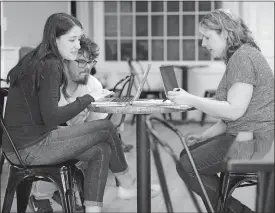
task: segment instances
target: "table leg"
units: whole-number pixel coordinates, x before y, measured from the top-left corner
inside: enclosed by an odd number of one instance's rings
[[[151,174],[150,151],[150,145],[146,128],[146,115],[138,114],[136,118],[136,136],[137,158],[137,212],[140,213],[150,213],[151,211]]]

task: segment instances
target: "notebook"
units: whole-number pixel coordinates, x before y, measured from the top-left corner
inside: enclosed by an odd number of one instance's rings
[[[134,97],[117,97],[110,100],[108,101],[115,102],[130,102],[138,100],[141,94],[142,90],[144,86],[148,75],[151,68],[151,64],[149,64],[147,69],[143,76],[143,77],[139,85],[136,93]]]
[[[162,79],[165,93],[167,97],[167,92],[169,91],[173,91],[174,88],[179,88],[175,73],[174,68],[173,66],[161,66],[160,69]]]

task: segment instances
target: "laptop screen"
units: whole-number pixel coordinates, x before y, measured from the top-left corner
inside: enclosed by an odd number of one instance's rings
[[[168,91],[172,91],[175,88],[179,88],[175,73],[174,68],[173,66],[161,66],[160,69],[162,79],[165,92],[166,96]]]
[[[146,72],[145,72],[143,77],[141,81],[137,90],[137,92],[133,99],[133,101],[135,101],[139,99],[141,93],[145,83],[148,75],[151,68],[151,64],[149,64],[147,69]]]

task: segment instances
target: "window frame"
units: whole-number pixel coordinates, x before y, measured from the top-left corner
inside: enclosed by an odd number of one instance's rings
[[[164,52],[162,61],[172,61],[174,60],[168,60],[167,47],[167,40],[174,40],[179,42],[179,59],[174,61],[181,61],[210,62],[214,59],[210,56],[210,60],[199,60],[199,43],[198,26],[199,16],[207,14],[210,11],[199,11],[199,1],[195,1],[195,11],[182,11],[183,2],[179,0],[179,10],[175,12],[167,12],[167,1],[163,1],[163,12],[151,12],[151,1],[147,1],[148,7],[148,12],[136,12],[136,4],[132,4],[132,12],[120,12],[120,1],[115,1],[117,8],[116,12],[105,12],[104,1],[102,6],[103,12],[103,32],[104,54],[104,61],[109,62],[116,62],[125,61],[121,59],[121,40],[132,40],[132,57],[135,58],[137,53],[136,48],[136,44],[137,40],[148,40],[148,60],[143,61],[151,61],[156,62],[159,60],[153,60],[152,49],[152,40],[162,40]],[[151,25],[152,21],[151,19],[152,15],[163,15],[165,12],[164,20],[164,36],[152,36],[151,31]],[[195,15],[195,34],[191,36],[182,36],[182,31],[183,15]],[[136,15],[146,15],[148,18],[148,36],[136,36],[136,28],[135,30],[136,22]],[[126,37],[121,37],[120,25],[120,21],[121,15],[130,15],[132,18],[132,36]],[[179,36],[167,36],[167,15],[177,15],[179,18]],[[105,16],[116,16],[117,20],[117,36],[105,36]],[[195,58],[191,60],[183,60],[183,41],[188,39],[194,40],[195,44]],[[105,55],[105,40],[116,40],[117,42],[117,60],[106,60]],[[211,10],[215,9],[215,1],[211,0]],[[224,2],[220,1],[222,8]]]

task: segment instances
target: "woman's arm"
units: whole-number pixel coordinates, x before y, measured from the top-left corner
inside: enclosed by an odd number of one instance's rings
[[[218,121],[218,122],[209,128],[204,131],[201,135],[201,141],[204,141],[210,138],[223,134],[226,130],[226,124],[221,120]]]
[[[170,100],[178,104],[185,104],[190,105],[212,116],[220,119],[229,120],[236,120],[243,116],[247,109],[253,94],[253,85],[250,84],[237,82],[232,85],[228,92],[227,97],[227,101],[221,101],[204,98],[192,95],[181,89],[180,91],[169,91],[168,96]]]
[[[44,121],[45,125],[50,126],[55,126],[66,122],[71,119],[78,114],[88,106],[94,100],[92,96],[88,94],[78,98],[73,102],[67,105],[60,107],[58,105],[60,95],[59,95],[62,76],[62,71],[58,67],[57,62],[48,62],[51,64],[48,64],[43,67],[42,78],[40,83],[40,87],[38,95],[39,95],[39,99],[41,114]]]

